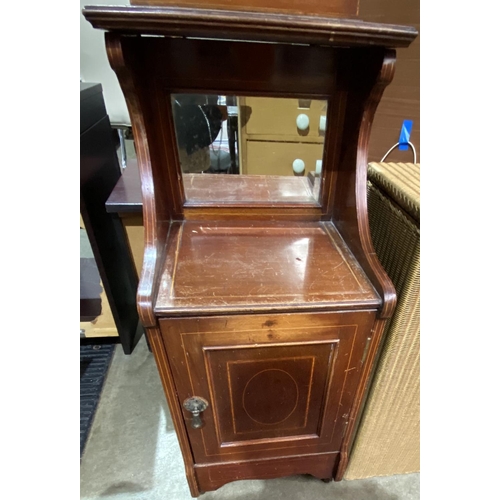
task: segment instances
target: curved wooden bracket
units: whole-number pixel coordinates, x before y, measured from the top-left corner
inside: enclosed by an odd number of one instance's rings
[[[396,291],[390,279],[377,258],[372,242],[368,219],[367,198],[367,172],[369,139],[375,113],[384,91],[392,80],[395,72],[396,53],[395,49],[387,49],[378,78],[367,101],[363,115],[361,128],[358,141],[358,150],[356,170],[356,194],[359,232],[361,244],[368,262],[374,273],[376,281],[380,284],[380,290],[383,300],[383,305],[378,318],[385,319],[390,318],[395,310],[396,302]]]
[[[168,222],[159,221],[157,216],[159,211],[155,201],[153,176],[143,108],[139,99],[139,94],[136,90],[133,77],[125,62],[121,42],[121,36],[116,33],[105,33],[107,54],[110,64],[117,76],[125,97],[131,120],[140,175],[143,204],[143,215],[145,234],[144,260],[137,293],[137,306],[140,319],[144,327],[156,327],[157,323],[153,309],[154,297],[158,288],[156,268],[162,260],[168,229]]]
[[[333,217],[335,224],[355,255],[358,261],[374,285],[382,300],[382,305],[378,317],[382,319],[391,318],[396,304],[396,293],[392,283],[378,260],[372,243],[368,219],[367,200],[367,178],[368,148],[371,128],[376,110],[386,86],[392,81],[395,68],[396,54],[394,49],[384,49],[381,62],[375,64],[379,65],[373,83],[367,82],[348,99],[346,114],[350,116],[346,119],[344,147],[339,162],[339,172],[335,197]]]

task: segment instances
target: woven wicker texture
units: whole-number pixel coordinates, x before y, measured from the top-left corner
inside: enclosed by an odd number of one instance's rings
[[[368,179],[374,184],[387,193],[388,197],[401,207],[403,211],[418,221],[420,220],[420,165],[408,163],[370,163],[368,169]]]
[[[353,479],[416,472],[420,469],[420,443],[419,439],[420,407],[420,343],[420,232],[419,228],[420,206],[419,192],[420,166],[416,164],[379,164],[369,164],[368,175],[368,210],[373,243],[379,259],[396,287],[398,302],[395,313],[387,328],[382,350],[352,452],[345,479]]]

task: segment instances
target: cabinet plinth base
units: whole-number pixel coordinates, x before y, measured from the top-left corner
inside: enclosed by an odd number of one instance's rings
[[[308,474],[327,482],[331,481],[338,463],[339,453],[326,453],[321,454],[287,457],[239,462],[221,463],[205,465],[195,465],[194,469],[200,492],[213,491],[230,482],[238,480],[259,479],[269,479],[301,474]]]

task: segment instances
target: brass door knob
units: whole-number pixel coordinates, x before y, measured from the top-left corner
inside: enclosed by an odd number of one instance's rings
[[[200,414],[207,409],[209,405],[208,401],[203,398],[194,396],[184,400],[183,407],[193,415],[193,417],[191,420],[191,428],[196,429],[203,427],[204,424],[201,418]]]

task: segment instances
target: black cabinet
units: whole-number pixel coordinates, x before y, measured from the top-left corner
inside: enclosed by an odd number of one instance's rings
[[[130,251],[125,231],[117,214],[106,213],[105,203],[121,175],[113,132],[105,107],[101,85],[93,83],[80,83],[80,212],[85,226],[95,262],[119,336],[119,340],[126,354],[130,354],[143,333],[136,307],[136,294],[138,283],[138,278]],[[86,321],[100,313],[100,301],[90,293],[81,298],[81,321]],[[92,264],[85,266],[85,272],[92,272]],[[93,338],[88,340],[96,343],[99,339]]]

